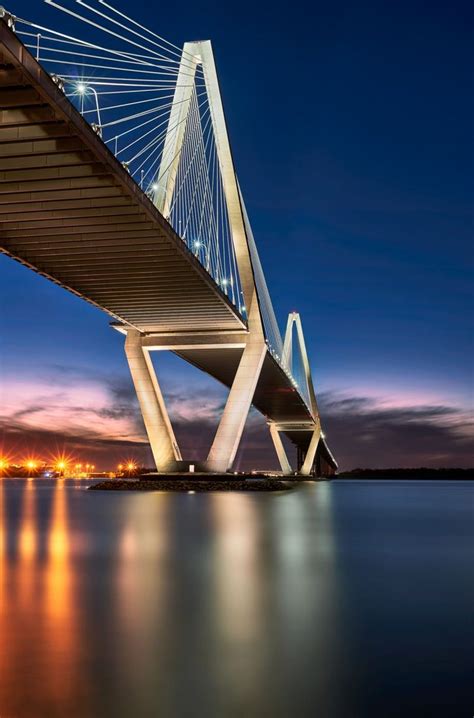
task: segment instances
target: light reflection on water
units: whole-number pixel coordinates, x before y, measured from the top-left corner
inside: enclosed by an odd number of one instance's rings
[[[289,494],[234,494],[98,493],[84,491],[84,481],[0,480],[0,716],[7,718],[153,716],[334,716],[462,715],[469,702],[467,681],[473,625],[467,622],[473,599],[472,486],[468,484],[367,482],[306,484]]]

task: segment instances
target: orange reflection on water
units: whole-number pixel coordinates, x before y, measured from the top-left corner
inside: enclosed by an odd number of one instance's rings
[[[18,536],[18,564],[17,587],[17,600],[21,606],[26,603],[26,609],[32,600],[32,596],[37,578],[37,568],[35,560],[37,551],[38,536],[36,510],[36,490],[34,481],[28,481],[23,491],[20,529]]]
[[[8,597],[0,606],[0,634],[2,638],[2,648],[8,646],[8,651],[0,650],[0,716],[35,716],[78,715],[74,702],[74,690],[72,677],[79,672],[78,663],[82,639],[78,624],[77,607],[78,598],[75,594],[70,552],[67,496],[61,481],[57,482],[53,491],[51,511],[43,501],[41,517],[38,511],[38,501],[41,490],[34,481],[24,484],[19,522],[16,528],[17,544],[16,560],[12,558],[6,567],[5,575]],[[49,515],[46,538],[46,556],[41,556],[40,539]],[[3,566],[5,550],[1,553]],[[28,702],[34,698],[34,706]]]
[[[6,554],[6,516],[4,492],[4,479],[0,478],[0,616],[2,615],[4,602],[6,599],[6,563],[7,559]]]
[[[48,563],[47,580],[50,589],[54,591],[57,587],[60,596],[62,596],[67,586],[68,573],[68,554],[69,550],[67,501],[66,492],[64,489],[63,480],[57,480],[54,495],[53,506],[50,527],[48,534]]]
[[[76,603],[75,595],[73,589],[73,575],[70,563],[70,555],[67,498],[63,480],[58,480],[55,488],[52,511],[48,536],[47,559],[44,580],[44,615],[48,623],[49,630],[54,636],[54,655],[68,657],[74,640]]]

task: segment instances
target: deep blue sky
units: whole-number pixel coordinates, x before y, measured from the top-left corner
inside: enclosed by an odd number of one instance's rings
[[[472,405],[472,260],[473,154],[472,11],[469,3],[298,3],[242,2],[236,5],[206,2],[153,5],[137,0],[133,5],[133,17],[177,44],[194,39],[212,38],[238,174],[280,325],[290,310],[300,311],[331,446],[345,469],[355,465],[467,465],[471,462],[466,436]],[[107,328],[108,317],[8,259],[0,258],[0,357],[7,427],[14,428],[16,445],[38,447],[38,430],[48,429],[48,413],[28,411],[29,401],[76,406],[77,398],[66,394],[72,386],[109,387],[102,411],[124,409],[130,384],[119,336]],[[178,425],[187,417],[184,402],[193,402],[189,379],[196,374],[173,359],[162,363],[164,388],[171,396]],[[79,450],[81,442],[97,455],[108,429],[102,425],[97,436],[82,430],[79,424],[42,435],[42,440]],[[65,30],[68,19],[39,2],[11,0],[10,11]],[[223,398],[216,386],[215,402],[190,435],[204,437],[204,426]],[[268,446],[248,439],[246,444],[264,464]],[[195,386],[197,404],[202,392],[209,396],[214,383],[202,377]],[[52,399],[58,376],[69,376],[63,393]],[[13,407],[12,392],[16,382],[20,388]],[[130,5],[115,4],[130,13]]]

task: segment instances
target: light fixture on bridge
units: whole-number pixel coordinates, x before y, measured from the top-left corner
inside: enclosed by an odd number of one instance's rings
[[[223,278],[221,281],[222,286],[227,286],[229,284],[229,280],[227,278]]]
[[[61,91],[65,92],[65,85],[64,81],[60,76],[56,74],[51,74],[51,78],[53,81]]]
[[[202,244],[199,240],[195,240],[193,243],[193,245],[195,249],[199,249],[202,245]]]
[[[101,138],[102,138],[102,126],[96,123],[91,123],[91,127],[96,134]]]
[[[156,192],[158,189],[158,184],[154,183],[153,183],[151,187],[152,191]]]
[[[14,31],[15,31],[15,16],[8,12],[5,8],[0,6],[0,18],[3,18],[6,22],[8,27]]]
[[[77,92],[82,95],[86,93],[87,89],[87,85],[85,83],[81,82],[79,82],[78,84],[77,82],[76,88]]]

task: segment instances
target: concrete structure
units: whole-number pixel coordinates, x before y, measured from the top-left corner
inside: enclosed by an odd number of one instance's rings
[[[282,357],[276,357],[268,344],[255,277],[256,267],[251,248],[251,232],[236,178],[210,42],[187,43],[184,47],[188,75],[190,66],[203,66],[232,236],[247,316],[243,316],[167,222],[177,170],[170,159],[178,155],[182,135],[169,133],[152,203],[96,134],[3,20],[0,25],[0,250],[105,311],[115,319],[114,328],[126,335],[125,350],[157,469],[164,472],[181,469],[183,461],[148,352],[169,350],[213,376],[231,389],[205,465],[209,471],[223,472],[232,467],[251,404],[266,416],[283,473],[292,470],[280,434],[284,434],[297,446],[300,459],[297,469],[305,476],[321,466],[332,472],[337,466],[324,439],[299,315],[290,314]],[[296,386],[291,374],[291,356],[295,326],[309,395],[309,404]],[[176,122],[177,112],[184,125],[189,104],[178,82],[169,123]]]

